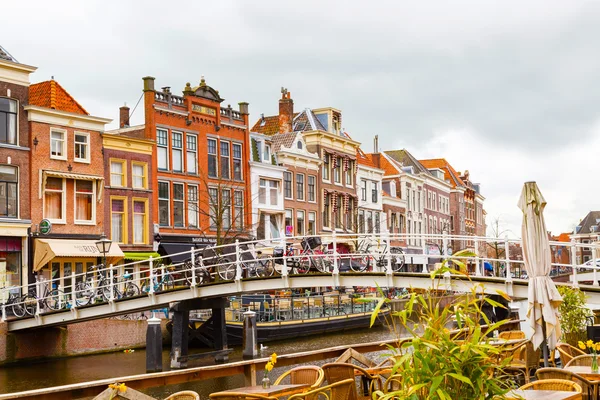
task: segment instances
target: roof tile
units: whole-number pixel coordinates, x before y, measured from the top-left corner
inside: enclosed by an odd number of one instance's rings
[[[41,107],[49,108],[72,113],[84,115],[90,115],[56,80],[51,80],[30,85],[29,90],[29,104]]]

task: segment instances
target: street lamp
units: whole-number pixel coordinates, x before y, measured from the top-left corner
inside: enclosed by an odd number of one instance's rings
[[[103,235],[100,240],[95,243],[98,249],[103,255],[103,263],[105,269],[106,267],[106,253],[108,253],[112,244],[112,241],[108,239],[105,235]]]

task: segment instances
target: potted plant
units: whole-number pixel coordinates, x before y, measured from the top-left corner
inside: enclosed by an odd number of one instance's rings
[[[579,289],[566,286],[558,286],[558,290],[561,295],[563,300],[559,308],[559,320],[561,325],[562,335],[562,341],[576,347],[579,341],[585,341],[587,337],[586,329],[587,325],[587,319],[593,316],[593,312],[587,307],[587,296]]]

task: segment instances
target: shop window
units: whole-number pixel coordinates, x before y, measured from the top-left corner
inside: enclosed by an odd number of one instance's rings
[[[180,183],[173,183],[173,207],[174,227],[184,227],[184,185]]]
[[[188,185],[187,189],[188,199],[188,226],[196,228],[198,227],[198,215],[199,211],[198,206],[198,186]]]
[[[5,144],[17,145],[17,124],[18,108],[17,101],[11,99],[0,97],[0,143]]]
[[[47,177],[46,181],[44,197],[44,218],[46,218],[53,222],[64,222],[65,196],[64,179],[52,177]]]
[[[158,188],[159,210],[159,226],[169,226],[170,222],[169,201],[170,203],[169,182],[158,182]]]
[[[111,241],[119,243],[126,243],[125,232],[126,234],[126,214],[127,212],[126,207],[127,207],[125,198],[115,198],[111,197]]]
[[[237,143],[232,144],[233,150],[233,176],[235,180],[242,180],[243,177],[242,172],[242,145]]]
[[[74,157],[74,161],[77,162],[90,163],[90,158],[89,145],[90,137],[89,133],[75,132],[74,139],[74,148],[75,152]]]
[[[75,180],[75,223],[93,223],[94,219],[94,207],[95,203],[94,198],[94,182],[86,180]]]
[[[63,130],[52,129],[50,135],[50,144],[51,158],[56,159],[66,160],[66,137],[67,131]]]
[[[132,162],[132,187],[136,189],[147,189],[147,163],[136,162]]]
[[[186,154],[187,172],[191,174],[197,174],[197,163],[198,165],[197,156],[197,138],[196,135],[186,134]]]
[[[147,237],[148,226],[147,225],[148,218],[147,211],[147,200],[143,199],[137,200],[133,199],[133,243],[140,244],[144,244],[148,242]]]
[[[4,259],[5,261],[0,261],[0,276],[4,277],[6,281],[3,286],[8,287],[21,285],[21,268],[22,264],[21,262],[22,240],[20,237],[0,237],[0,259]]]
[[[293,214],[292,210],[286,208],[285,213],[285,226],[286,236],[294,236],[293,219]]]
[[[126,187],[126,160],[120,160],[110,159],[110,183],[111,187]]]
[[[18,170],[16,167],[8,166],[0,166],[0,216],[5,217],[11,217],[15,218],[18,217]]]
[[[168,131],[159,129],[157,131],[157,147],[158,169],[161,170],[169,170],[168,147]]]

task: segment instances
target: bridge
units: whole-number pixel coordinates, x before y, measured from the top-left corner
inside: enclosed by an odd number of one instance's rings
[[[511,258],[511,243],[521,243],[515,239],[466,236],[401,234],[397,235],[333,235],[319,237],[326,246],[312,248],[306,243],[293,251],[286,249],[286,243],[237,242],[233,244],[208,248],[202,251],[192,248],[187,252],[115,266],[101,267],[96,271],[70,275],[70,286],[52,291],[43,289],[58,286],[56,281],[40,282],[19,288],[6,288],[2,298],[7,299],[9,293],[32,294],[2,305],[2,320],[7,321],[9,333],[41,327],[59,326],[84,321],[162,308],[180,302],[194,300],[197,307],[212,308],[210,299],[221,299],[238,294],[316,287],[342,287],[379,286],[383,288],[412,288],[423,289],[438,288],[455,292],[467,292],[475,285],[480,285],[485,293],[494,294],[501,290],[518,300],[527,297],[527,279],[519,279],[525,272],[518,254]],[[558,285],[576,285],[586,292],[589,303],[600,303],[600,291],[596,269],[577,265],[553,264],[553,272],[570,271],[569,281]],[[451,274],[432,280],[430,273],[444,261],[472,266],[470,276]],[[591,247],[594,260],[598,245],[552,242],[550,246],[562,246],[574,256],[577,247]],[[493,244],[508,250],[501,259],[488,258],[481,249]],[[466,242],[473,251],[469,254],[450,254],[449,242]],[[421,251],[410,254],[393,243],[410,243],[419,246]],[[339,243],[354,243],[352,252],[342,254],[337,251]],[[21,307],[32,315],[19,318],[11,314],[12,307]],[[437,244],[441,250],[438,254],[428,254],[429,244]],[[286,238],[287,243],[301,243],[303,238]],[[145,290],[126,290],[132,284],[136,287],[145,285]],[[166,263],[171,258],[187,261],[177,263]],[[125,270],[134,270],[127,279],[123,279]],[[503,266],[490,271],[486,268],[493,264]],[[580,281],[591,281],[592,285],[579,285]],[[416,260],[423,260],[421,264],[416,264]]]

